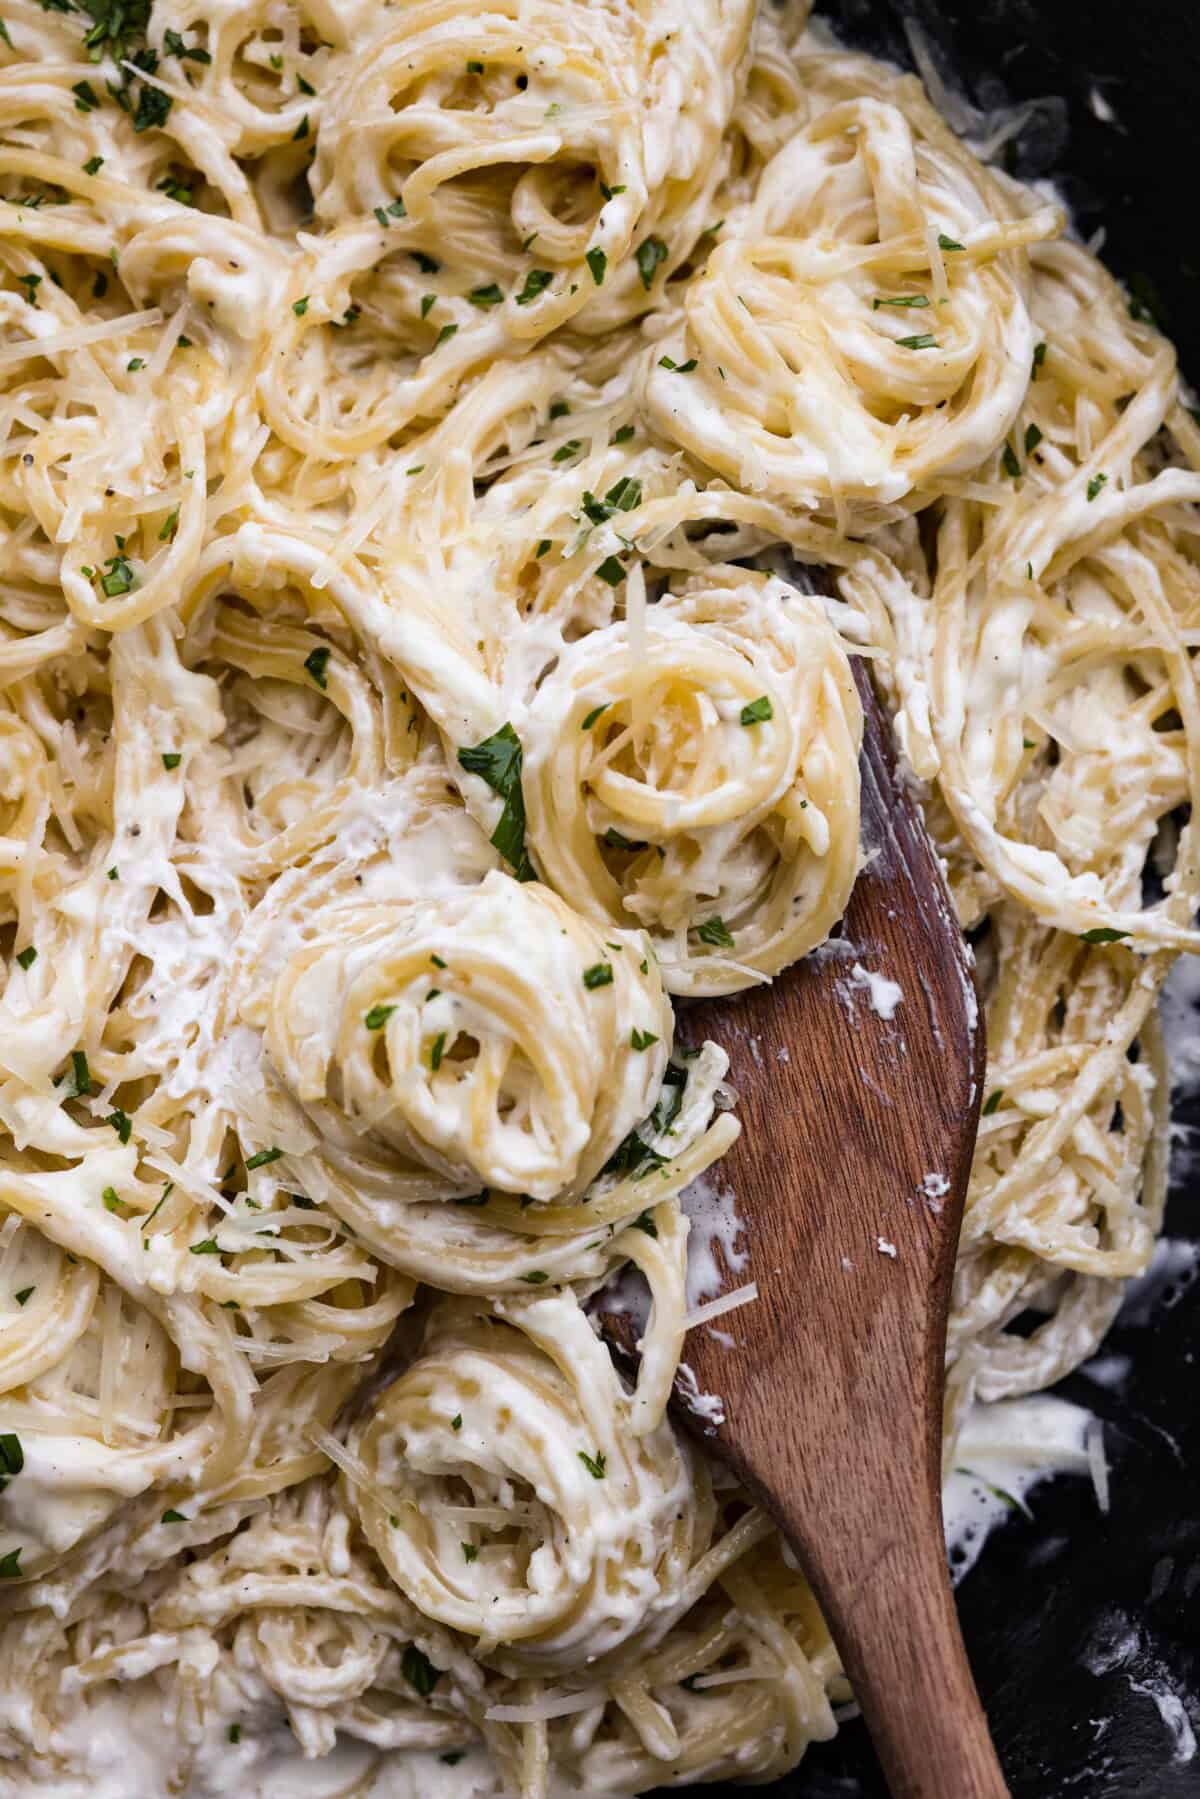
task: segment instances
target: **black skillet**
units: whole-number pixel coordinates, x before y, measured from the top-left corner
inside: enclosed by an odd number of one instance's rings
[[[1057,1390],[1103,1417],[1111,1471],[1111,1511],[1102,1516],[1089,1481],[1061,1477],[1034,1490],[1031,1522],[1015,1513],[994,1535],[959,1589],[960,1613],[977,1680],[1015,1799],[1200,1799],[1200,1285],[1186,1270],[1149,1279],[1131,1295],[1104,1349],[1129,1360],[1130,1372],[1115,1388],[1077,1372]],[[1056,176],[1084,237],[1105,227],[1104,258],[1176,342],[1185,371],[1200,372],[1200,239],[1195,186],[1200,118],[1200,5],[1191,0],[836,0],[820,0],[819,11],[849,44],[912,66],[902,20],[918,20],[945,71],[982,111],[1029,98],[1043,101],[1011,149],[1009,167],[1021,177]],[[783,1799],[885,1799],[886,1792],[861,1724],[850,1724],[832,1744],[813,1749],[795,1774],[759,1791]],[[1175,1096],[1176,1143],[1167,1233],[1200,1244],[1200,1095]],[[703,1789],[725,1799],[747,1790],[730,1785]]]

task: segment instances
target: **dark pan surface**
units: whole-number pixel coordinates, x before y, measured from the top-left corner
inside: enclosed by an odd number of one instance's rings
[[[1062,1478],[1044,1484],[1032,1494],[1033,1522],[1014,1514],[994,1535],[958,1592],[965,1635],[1015,1799],[1200,1799],[1200,1501],[1200,1281],[1189,1281],[1185,1254],[1141,1284],[1129,1298],[1104,1352],[1129,1358],[1130,1372],[1114,1387],[1077,1373],[1057,1390],[1103,1417],[1111,1466],[1112,1510],[1102,1517],[1088,1481]],[[819,0],[818,10],[854,46],[909,63],[903,18],[919,20],[947,72],[983,110],[1014,100],[1051,97],[1015,149],[1014,173],[1059,176],[1084,237],[1105,226],[1104,258],[1176,341],[1185,371],[1200,372],[1200,239],[1194,185],[1200,112],[1200,10],[1189,0],[962,0]],[[788,1799],[886,1799],[862,1726],[854,1723],[783,1782],[753,1790]],[[1175,1096],[1176,1138],[1167,1236],[1200,1245],[1200,1096]],[[1090,97],[1095,88],[1119,124],[1097,119]],[[727,1799],[747,1788],[704,1788]]]

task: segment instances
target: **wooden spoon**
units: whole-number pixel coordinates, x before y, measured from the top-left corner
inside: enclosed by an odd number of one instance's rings
[[[940,1498],[944,1350],[950,1286],[984,1078],[984,1035],[972,965],[915,797],[897,769],[890,731],[861,664],[855,667],[866,716],[861,765],[865,864],[854,889],[840,938],[763,989],[679,1008],[677,1036],[686,1047],[710,1037],[728,1049],[744,1132],[720,1165],[743,1223],[758,1299],[721,1318],[721,1339],[703,1325],[689,1331],[683,1356],[702,1394],[720,1395],[726,1419],[704,1436],[784,1530],[812,1583],[896,1799],[1003,1799],[1007,1791],[968,1666],[948,1576]],[[635,1349],[628,1315],[603,1311],[602,1328],[617,1348]],[[677,1383],[673,1407],[694,1429],[701,1426]],[[874,973],[900,985],[896,996],[870,984]]]

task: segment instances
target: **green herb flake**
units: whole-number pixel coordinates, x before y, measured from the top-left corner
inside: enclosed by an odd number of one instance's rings
[[[660,1040],[657,1035],[649,1032],[645,1032],[634,1026],[631,1035],[631,1046],[633,1050],[642,1052]]]
[[[523,754],[521,742],[510,722],[477,745],[458,750],[458,762],[465,770],[481,779],[503,802],[503,810],[490,841],[512,868],[519,882],[535,879],[535,872],[525,849],[526,816],[521,781]]]
[[[370,1031],[377,1031],[381,1029],[397,1008],[390,1004],[377,1004],[364,1014],[364,1026]]]
[[[85,114],[97,109],[101,104],[101,100],[88,80],[82,80],[72,86],[71,90],[75,97],[75,103],[76,109]]]
[[[463,1418],[460,1412],[451,1420],[451,1428],[456,1432],[461,1430],[463,1422]]]
[[[1099,495],[1102,489],[1106,485],[1108,478],[1106,474],[1102,472],[1089,479],[1087,484],[1086,495],[1088,503],[1093,502]]]
[[[172,542],[177,530],[179,517],[179,509],[177,506],[168,516],[158,534],[159,542]],[[181,339],[180,342],[186,347],[191,347]]]
[[[743,727],[750,727],[759,723],[769,721],[773,718],[773,710],[770,697],[763,695],[742,707],[740,714],[740,722]]]
[[[37,959],[38,952],[34,946],[29,946],[17,953],[16,959],[20,967],[27,971]]]
[[[1027,426],[1024,438],[1025,455],[1030,456],[1043,439],[1043,433],[1036,423],[1031,423]]]
[[[434,344],[435,351],[451,339],[458,332],[458,325],[454,323],[447,323],[441,327]]]
[[[578,1451],[578,1457],[592,1477],[598,1481],[606,1476],[606,1454],[599,1450],[594,1457],[585,1452]]]
[[[648,292],[653,284],[659,265],[667,259],[669,254],[668,247],[661,237],[651,235],[638,246],[635,254],[640,277],[644,289]]]
[[[85,173],[90,176],[94,177],[103,165],[105,158],[98,155],[92,155],[82,166]]]
[[[991,1116],[998,1110],[1004,1096],[1004,1089],[996,1089],[988,1098],[982,1109],[982,1116]]]
[[[589,991],[613,984],[613,970],[611,964],[602,962],[591,966],[584,970],[582,976],[583,984]]]
[[[553,279],[553,272],[535,268],[528,271],[521,291],[515,296],[517,304],[523,306],[531,304],[549,287]]]
[[[960,252],[965,248],[962,244],[939,232],[937,239],[939,247],[946,252]]]
[[[177,752],[166,752],[162,754],[162,762],[165,769],[172,770],[176,768],[180,765],[182,758],[181,753]]]
[[[873,311],[886,306],[891,307],[913,309],[924,309],[929,307],[930,302],[927,296],[923,294],[915,294],[890,297],[875,297],[872,302]]]
[[[186,1515],[173,1508],[169,1508],[162,1514],[161,1523],[168,1523],[185,1522],[189,1521]]]
[[[555,451],[552,458],[553,463],[560,463],[570,460],[579,453],[582,448],[581,440],[571,439],[566,442]]]
[[[115,1214],[122,1217],[128,1217],[129,1208],[112,1186],[108,1186],[103,1189],[102,1200],[106,1209]]]
[[[229,1725],[227,1733],[228,1741],[235,1745],[239,1743],[241,1739],[242,1728],[239,1723],[234,1723]]]
[[[443,1058],[447,1038],[447,1034],[444,1030],[436,1036],[432,1045],[430,1053],[430,1067],[433,1072],[437,1072],[440,1068]]]
[[[125,1112],[119,1108],[107,1116],[104,1122],[114,1129],[117,1133],[121,1143],[126,1144],[130,1141],[131,1131],[131,1120]]]
[[[547,1272],[540,1270],[534,1270],[520,1276],[523,1283],[535,1286],[545,1284],[549,1278]]]
[[[735,938],[719,915],[715,915],[695,928],[695,932],[701,941],[713,947],[732,949],[735,945]]]
[[[503,303],[504,296],[501,289],[497,283],[493,282],[489,284],[478,286],[469,291],[468,296],[469,301],[475,306],[482,309],[489,309]]]
[[[590,710],[581,722],[581,730],[589,731],[606,710],[612,706],[612,701],[605,701]]]
[[[552,540],[548,539],[540,540],[535,553],[537,559],[541,559],[550,551],[553,546]]]
[[[331,653],[330,646],[320,646],[311,651],[305,659],[303,666],[317,686],[323,690],[327,689],[326,669]]]
[[[921,334],[896,340],[899,346],[913,351],[938,347],[936,338],[929,334]]]
[[[1081,941],[1093,944],[1106,944],[1118,942],[1128,938],[1130,934],[1128,931],[1106,927],[1097,927],[1081,933]]]
[[[305,114],[296,129],[292,135],[292,141],[302,141],[308,137],[310,128],[309,115]]]
[[[65,1080],[63,1095],[67,1099],[87,1096],[91,1093],[92,1083],[87,1057],[84,1051],[78,1050],[71,1053],[71,1069]]]
[[[464,1560],[469,1564],[478,1561],[479,1549],[477,1545],[465,1541],[461,1543]]]
[[[1040,371],[1044,364],[1047,351],[1047,343],[1043,341],[1035,345],[1032,356],[1031,378],[1036,380]]]
[[[22,1446],[19,1438],[14,1432],[0,1433],[0,1475],[10,1478],[22,1472],[25,1464]]]
[[[1022,472],[1018,458],[1010,445],[1006,444],[1002,453],[1001,464],[1004,474],[1012,478],[1019,478]]]
[[[247,1172],[251,1172],[274,1163],[282,1158],[284,1151],[280,1148],[275,1146],[258,1151],[246,1160],[245,1165]]]
[[[219,1255],[221,1252],[215,1238],[209,1238],[189,1246],[190,1253],[194,1255],[203,1255],[208,1254]]]
[[[484,65],[482,61],[476,60],[469,60],[466,65],[467,73],[478,74],[484,74]]]
[[[424,320],[436,302],[438,297],[436,294],[428,293],[422,297],[420,304],[420,317]]]
[[[595,572],[598,577],[615,589],[625,580],[627,571],[617,555],[610,555],[599,566]]]
[[[431,1695],[442,1676],[442,1671],[435,1668],[421,1650],[413,1643],[404,1649],[401,1665],[402,1676],[420,1697],[426,1698]]]
[[[24,1307],[28,1300],[36,1290],[36,1285],[25,1288],[16,1292],[15,1298],[19,1306]]]
[[[646,842],[632,840],[628,838],[616,828],[610,826],[604,831],[601,840],[607,847],[630,852],[640,851],[647,847]],[[646,967],[643,963],[642,972],[646,973]]]
[[[632,423],[620,426],[611,440],[614,445],[621,444],[629,441],[635,436],[635,427]]]
[[[311,297],[306,295],[291,304],[293,312],[296,316],[304,316],[308,309]]]
[[[21,1574],[20,1561],[22,1550],[18,1547],[0,1557],[0,1579],[20,1578]]]
[[[663,355],[659,360],[659,366],[669,371],[684,374],[692,372],[697,366],[697,358],[693,357],[682,363],[677,363],[668,355]]]
[[[585,258],[593,278],[594,283],[598,287],[603,284],[607,266],[607,253],[599,247],[587,250]]]

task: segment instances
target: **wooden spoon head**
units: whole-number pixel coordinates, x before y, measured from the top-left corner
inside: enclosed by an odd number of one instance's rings
[[[728,1285],[757,1281],[758,1299],[688,1333],[675,1405],[761,1491],[771,1445],[757,1440],[782,1424],[803,1434],[807,1461],[844,1456],[849,1439],[872,1429],[887,1430],[916,1407],[924,1423],[930,1493],[937,1491],[946,1315],[983,1082],[984,1040],[972,964],[912,787],[898,769],[890,732],[862,663],[855,670],[866,713],[861,764],[864,861],[839,936],[765,988],[680,1007],[677,1036],[685,1047],[711,1038],[727,1049],[743,1132],[716,1172],[733,1193],[750,1261]],[[600,1295],[602,1329],[619,1350],[635,1349],[628,1315],[605,1313]],[[720,1408],[688,1409],[696,1390],[720,1397]]]

